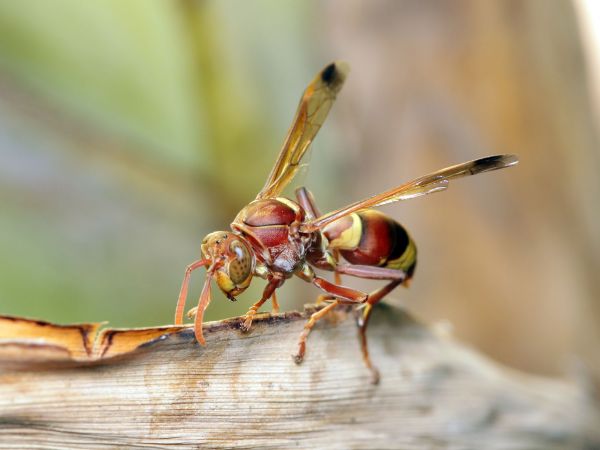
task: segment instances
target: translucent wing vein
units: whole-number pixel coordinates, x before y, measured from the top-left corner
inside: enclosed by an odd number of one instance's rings
[[[313,80],[305,90],[298,106],[296,114],[275,164],[262,190],[257,194],[257,199],[276,197],[281,193],[293,178],[301,166],[302,159],[325,120],[332,106],[337,94],[343,85],[349,70],[348,65],[342,62],[334,62],[325,67]]]
[[[394,202],[405,200],[445,190],[449,184],[449,180],[509,167],[518,163],[518,158],[514,155],[494,155],[448,167],[413,180],[409,182],[384,192],[351,204],[345,207],[326,214],[307,223],[303,226],[302,231],[308,232],[319,229],[340,218],[362,209],[371,208]]]

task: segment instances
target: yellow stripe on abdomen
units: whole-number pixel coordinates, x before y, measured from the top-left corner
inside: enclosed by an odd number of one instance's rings
[[[323,230],[329,241],[329,247],[341,250],[352,250],[357,248],[360,243],[363,231],[363,225],[358,213],[353,213],[329,225]]]
[[[409,242],[404,251],[399,257],[392,260],[386,261],[385,266],[386,268],[397,269],[409,272],[416,262],[417,252],[416,246],[412,238],[409,238]]]

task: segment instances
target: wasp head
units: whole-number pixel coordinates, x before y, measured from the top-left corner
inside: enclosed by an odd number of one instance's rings
[[[210,262],[209,266],[208,273],[214,277],[219,287],[230,300],[235,300],[235,296],[244,291],[249,285],[253,275],[255,264],[255,258],[250,246],[241,236],[231,232],[221,231],[217,231],[206,236],[202,242],[201,247],[202,257]]]

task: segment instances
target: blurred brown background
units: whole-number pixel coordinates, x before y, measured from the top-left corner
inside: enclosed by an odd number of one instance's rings
[[[114,326],[146,326],[170,323],[184,267],[198,256],[200,239],[210,231],[226,228],[239,209],[258,192],[272,165],[305,84],[331,59],[346,59],[352,66],[352,73],[312,151],[310,171],[303,180],[314,192],[323,211],[332,209],[444,166],[494,153],[518,152],[522,162],[516,168],[454,183],[446,193],[384,208],[411,231],[419,246],[420,263],[411,289],[392,294],[428,322],[450,321],[456,335],[506,364],[540,373],[566,373],[577,359],[599,369],[597,349],[600,319],[600,208],[600,162],[594,102],[596,45],[592,1],[541,0],[519,1],[265,1],[79,2],[71,0],[0,2],[0,7],[0,312],[62,322],[107,320]],[[210,320],[243,313],[259,294],[263,283],[258,280],[236,305],[216,294],[207,316]],[[284,307],[289,310],[313,299],[318,292],[298,280],[290,280],[279,295]],[[195,302],[202,274],[194,276],[190,307]],[[347,279],[349,285],[368,288],[364,282]]]

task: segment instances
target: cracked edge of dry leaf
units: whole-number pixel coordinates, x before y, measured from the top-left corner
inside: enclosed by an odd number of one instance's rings
[[[152,327],[121,329],[103,328],[107,322],[61,325],[41,320],[4,315],[0,315],[0,364],[91,363],[129,354],[175,335],[192,340],[194,328],[190,325],[171,325]],[[304,312],[291,311],[275,315],[263,313],[256,316],[254,325],[293,321],[305,318],[317,309],[314,305],[305,305]],[[205,333],[212,333],[226,329],[239,329],[241,316],[203,324]]]

